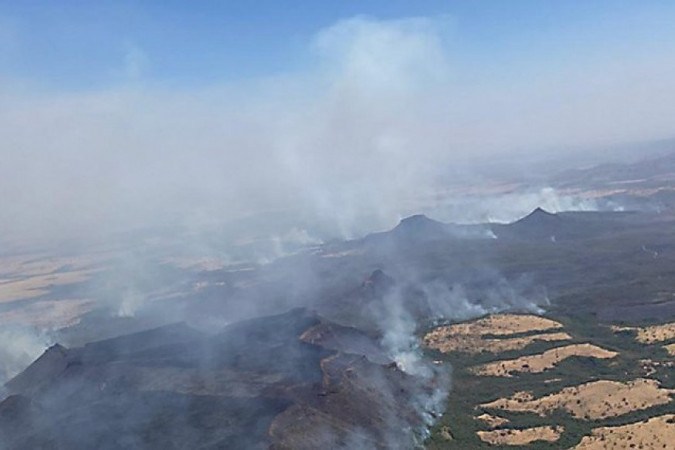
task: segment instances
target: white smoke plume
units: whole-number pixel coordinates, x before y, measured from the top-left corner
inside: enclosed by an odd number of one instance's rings
[[[424,428],[416,430],[414,434],[421,442],[427,436],[429,428],[443,412],[451,386],[451,366],[435,364],[423,355],[418,334],[426,324],[437,322],[462,321],[482,316],[486,314],[507,311],[526,311],[541,314],[549,303],[545,290],[526,277],[510,280],[489,271],[484,276],[486,280],[483,287],[470,294],[461,284],[449,284],[440,280],[422,282],[411,274],[407,274],[408,282],[399,283],[386,294],[381,303],[371,306],[369,312],[381,332],[381,345],[400,370],[420,380],[420,387],[414,398],[413,403],[425,424]],[[426,306],[422,317],[414,312],[419,307],[415,305],[421,297]],[[423,296],[415,298],[417,292]]]
[[[47,334],[28,327],[24,327],[8,325],[4,325],[0,331],[0,386],[20,372],[45,351],[52,342]]]
[[[306,45],[308,64],[303,70],[250,80],[172,91],[143,77],[142,66],[153,57],[130,50],[123,65],[135,76],[134,82],[86,91],[55,91],[23,81],[0,87],[0,131],[6,143],[0,174],[0,190],[10,199],[0,211],[3,238],[101,237],[110,231],[162,224],[200,225],[204,220],[230,220],[253,212],[286,210],[305,213],[334,227],[338,236],[352,237],[374,229],[382,229],[417,209],[419,199],[437,191],[441,179],[473,180],[474,168],[515,148],[528,149],[517,162],[531,155],[541,155],[552,142],[558,147],[664,136],[671,131],[673,66],[640,65],[640,88],[635,87],[635,67],[623,67],[608,74],[605,67],[591,65],[546,79],[501,89],[460,81],[468,69],[454,52],[455,25],[451,18],[430,17],[389,20],[358,17],[338,22],[319,31]],[[602,74],[607,83],[588,84],[589,74]],[[484,215],[497,221],[511,215],[496,215],[486,206]],[[647,108],[624,107],[637,104],[651,106]]]
[[[139,308],[144,304],[144,298],[142,294],[132,289],[128,289],[120,294],[121,298],[118,310],[116,316],[124,318],[134,317]]]
[[[562,194],[555,189],[550,187],[536,189],[520,188],[508,193],[487,193],[480,195],[471,195],[462,197],[449,194],[441,197],[439,201],[422,208],[423,210],[428,209],[430,214],[442,221],[461,223],[509,223],[517,220],[525,216],[535,209],[540,208],[552,213],[571,211],[595,211],[607,209],[608,205],[600,204],[597,199],[581,197],[577,195]],[[611,205],[611,210],[621,210],[620,205]]]
[[[0,191],[6,200],[0,210],[2,240],[23,239],[50,242],[57,238],[102,241],[112,232],[174,226],[200,231],[206,225],[244,218],[255,213],[289,212],[330,231],[327,235],[349,238],[394,225],[398,219],[428,206],[427,198],[439,198],[433,216],[448,222],[509,221],[539,206],[552,212],[574,209],[597,209],[597,205],[545,189],[525,195],[509,194],[472,202],[471,209],[456,196],[444,197],[443,181],[456,176],[458,183],[474,181],[476,166],[519,147],[524,159],[552,148],[662,137],[672,133],[675,66],[647,60],[638,65],[593,63],[546,77],[499,84],[466,83],[471,74],[453,51],[453,23],[445,17],[386,20],[358,17],[337,22],[317,32],[306,46],[313,62],[303,69],[259,79],[172,90],[143,77],[152,57],[130,46],[123,65],[131,83],[83,91],[52,90],[23,80],[9,80],[0,87],[0,130],[4,143],[0,176]],[[546,293],[530,297],[510,281],[502,280],[478,302],[459,286],[423,285],[435,317],[453,321],[516,306],[538,311]],[[379,317],[383,345],[404,372],[430,381],[444,372],[423,362],[415,335],[418,326],[401,291],[388,296]],[[133,317],[148,300],[141,278],[153,278],[133,256],[112,274],[106,299],[114,316]],[[4,329],[0,334],[1,377],[12,376],[46,348],[43,337]],[[255,256],[263,264],[325,239],[298,225],[297,232],[274,231],[271,243]],[[430,418],[442,409],[445,392],[441,389],[418,395],[417,407]],[[185,246],[204,246],[200,239]]]

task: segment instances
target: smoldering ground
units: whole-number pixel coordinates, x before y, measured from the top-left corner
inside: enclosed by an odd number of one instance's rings
[[[233,322],[308,306],[340,324],[366,327],[393,360],[418,383],[412,401],[421,429],[442,409],[444,389],[429,390],[424,387],[441,374],[421,359],[414,335],[423,320],[467,318],[506,308],[534,308],[544,296],[536,289],[522,288],[517,280],[485,270],[465,280],[461,259],[427,259],[430,249],[392,245],[362,255],[349,244],[338,244],[335,259],[311,251],[320,241],[359,237],[370,231],[388,229],[443,190],[443,182],[470,183],[481,170],[476,166],[514,148],[526,148],[523,158],[548,148],[658,137],[670,131],[673,104],[672,67],[652,61],[639,67],[607,67],[600,62],[541,78],[536,72],[515,83],[466,84],[467,72],[453,52],[455,25],[451,18],[416,18],[390,21],[359,17],[338,22],[318,32],[306,45],[312,61],[308,68],[265,78],[198,88],[169,89],[144,76],[139,58],[152,65],[152,57],[135,46],[127,61],[133,80],[88,91],[57,91],[25,81],[0,90],[0,130],[7,143],[0,168],[0,187],[5,201],[0,211],[1,238],[14,246],[17,239],[34,245],[67,237],[85,251],[102,242],[107,244],[111,233],[145,230],[125,239],[115,261],[87,285],[82,295],[101,303],[61,336],[77,344],[182,320],[193,326],[207,325],[211,332]],[[467,218],[465,204],[446,206],[444,219],[459,222],[518,216],[545,200],[566,210],[580,203],[548,192],[525,200],[521,210],[494,211],[506,202],[484,203]],[[212,270],[179,270],[163,260],[178,253],[219,258],[225,266]],[[36,353],[36,336],[6,339],[12,374]],[[254,226],[266,229],[241,238],[223,225],[255,214],[265,217]],[[371,295],[362,282],[378,268],[395,280],[395,286]],[[145,231],[154,240],[161,234],[160,245],[147,245]],[[237,245],[224,246],[212,236],[226,237]],[[632,82],[638,72],[645,83],[638,90]],[[454,268],[447,274],[438,273],[438,264]],[[300,225],[280,219],[289,216],[302,219]],[[607,84],[588,82],[602,75]],[[630,103],[649,107],[619,107]]]
[[[17,325],[13,325],[3,324],[0,334],[0,384],[4,385],[4,383],[24,369],[52,343],[52,339],[47,332],[41,331],[32,327],[25,327]]]
[[[454,251],[443,252],[447,259],[444,263],[423,257],[439,243],[391,232],[392,239],[367,239],[316,246],[312,241],[306,250],[244,271],[230,271],[227,267],[210,270],[180,270],[160,265],[150,270],[151,261],[133,252],[125,252],[110,275],[102,274],[100,280],[107,282],[93,290],[114,302],[83,317],[81,321],[60,334],[82,344],[112,332],[110,337],[178,320],[187,320],[192,328],[201,326],[211,337],[195,338],[189,328],[162,328],[159,337],[128,337],[69,350],[63,362],[50,363],[46,374],[30,375],[27,380],[48,378],[44,389],[50,394],[41,400],[45,411],[59,410],[69,402],[84,404],[103,395],[113,413],[133,401],[124,396],[138,388],[142,391],[219,392],[254,398],[261,394],[262,379],[243,381],[237,371],[242,369],[269,372],[265,377],[298,377],[308,384],[309,394],[301,390],[290,398],[298,409],[317,398],[313,386],[323,386],[318,380],[348,377],[347,389],[340,383],[329,383],[318,398],[328,397],[344,407],[331,410],[330,403],[315,405],[344,420],[341,414],[368,409],[360,426],[346,434],[330,429],[313,436],[323,442],[333,442],[337,448],[361,442],[362,448],[406,448],[425,439],[428,428],[441,415],[450,386],[449,368],[430,364],[420,353],[416,336],[422,326],[434,320],[464,319],[503,309],[531,310],[540,298],[532,294],[533,280],[509,280],[495,272],[479,268],[466,275]],[[124,423],[147,429],[160,410],[172,417],[187,417],[202,410],[194,398],[153,398],[147,400],[159,409],[145,408]],[[298,344],[298,335],[317,323],[314,315],[287,311],[300,306],[314,310],[330,326],[346,327],[338,339],[343,344],[337,355],[318,339],[316,348]],[[289,398],[269,406],[253,400],[236,408],[272,408],[278,415],[270,425],[281,439],[297,442],[292,420],[281,413]],[[201,422],[175,422],[174,442],[187,442],[201,435]],[[461,245],[467,239],[476,243],[492,244],[496,239],[481,233],[442,241],[449,245]],[[361,354],[363,342],[371,342],[395,368]],[[122,442],[142,447],[152,444],[132,432]],[[221,365],[233,371],[224,380],[209,371]],[[110,427],[93,427],[91,439],[100,439]],[[138,302],[133,309],[126,309],[129,291]],[[53,440],[44,427],[30,432]],[[125,400],[119,405],[108,393],[122,395]],[[235,428],[227,442],[239,442]],[[200,291],[191,290],[196,283],[206,283]],[[56,378],[50,370],[66,370]],[[273,351],[279,359],[266,358]],[[35,425],[50,418],[38,418]],[[370,396],[355,395],[361,390]],[[75,388],[81,381],[89,384]]]
[[[456,53],[457,24],[450,18],[415,18],[389,21],[357,16],[319,30],[306,44],[307,68],[258,79],[218,84],[205,88],[167,89],[135,69],[132,80],[89,91],[56,91],[22,80],[0,91],[0,127],[6,143],[0,177],[5,204],[0,214],[4,240],[23,236],[33,241],[62,237],[101,237],[109,231],[170,223],[196,227],[257,212],[279,210],[311,215],[345,238],[390,226],[396,219],[419,211],[416,200],[441,190],[445,181],[470,182],[485,176],[479,168],[499,156],[503,168],[487,176],[518,173],[523,167],[509,166],[507,154],[519,148],[518,165],[528,161],[528,155],[557,154],[552,148],[654,138],[671,132],[667,118],[672,116],[672,65],[639,64],[641,89],[632,84],[637,67],[604,67],[600,61],[543,78],[528,84],[535,75],[524,70],[521,81],[475,79],[474,85],[462,80],[471,69]],[[649,108],[623,108],[616,105],[649,104]],[[607,83],[592,83],[600,73]],[[134,55],[143,51],[134,45]]]

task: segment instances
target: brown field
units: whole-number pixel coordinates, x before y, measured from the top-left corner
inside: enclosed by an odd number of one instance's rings
[[[66,267],[73,271],[86,269],[109,258],[112,253],[96,253],[96,254],[74,257],[59,257],[42,254],[26,255],[0,258],[0,277],[4,280],[8,279],[25,278],[40,275],[48,275]]]
[[[0,303],[10,302],[18,300],[35,298],[49,293],[52,286],[59,286],[83,282],[87,280],[96,272],[101,270],[99,266],[110,257],[110,253],[99,253],[80,257],[54,257],[46,255],[28,255],[0,258]]]
[[[591,435],[585,436],[582,440],[574,449],[579,450],[602,450],[610,448],[615,449],[672,449],[675,444],[675,415],[670,414],[651,418],[645,421],[612,427],[602,427],[594,429]]]
[[[532,315],[506,314],[497,314],[469,322],[438,327],[425,335],[424,342],[426,346],[444,353],[459,352],[473,354],[486,352],[493,353],[522,349],[536,341],[560,341],[572,339],[570,335],[561,331],[548,331],[562,328],[561,324],[552,320]],[[510,335],[538,330],[539,334],[515,337]]]
[[[72,284],[87,281],[95,270],[79,270],[67,272],[61,272],[37,275],[22,279],[0,282],[0,303],[24,299],[33,298],[49,293],[49,288],[53,286]]]
[[[94,302],[84,299],[66,299],[68,300],[48,301],[40,301],[21,308],[14,309],[0,313],[0,325],[5,324],[17,324],[34,326],[42,328],[61,328],[73,325],[79,322],[82,316],[93,308]]]
[[[478,335],[445,335],[442,329],[437,329],[428,333],[424,338],[424,342],[427,347],[438,350],[443,353],[459,352],[473,354],[481,353],[485,352],[496,353],[513,350],[520,350],[536,341],[559,341],[572,339],[567,333],[561,332],[547,333],[521,337],[497,339],[495,338],[483,338]]]
[[[564,409],[577,418],[593,420],[619,416],[631,412],[670,402],[675,390],[661,388],[658,381],[649,379],[639,379],[625,383],[603,380],[591,382],[578,386],[564,388],[560,392],[536,399],[529,393],[520,391],[510,398],[502,398],[479,406],[485,408],[512,411],[532,412],[544,416],[557,409]]]
[[[537,427],[522,429],[516,429],[485,431],[478,431],[477,434],[482,441],[494,445],[507,445],[520,446],[529,444],[536,441],[556,442],[564,431],[564,427],[542,426]]]
[[[475,419],[480,421],[487,425],[491,429],[497,428],[504,425],[508,424],[510,422],[508,419],[501,417],[485,413],[475,418]]]
[[[24,255],[0,258],[0,274],[4,277],[11,278],[18,275],[26,277],[54,272],[64,265],[69,265],[73,261],[60,258],[54,258],[44,254],[35,254],[33,255]]]
[[[667,341],[675,338],[675,322],[674,322],[664,324],[642,327],[628,327],[612,326],[611,329],[615,332],[630,331],[636,333],[636,341],[646,344],[650,344]]]
[[[669,355],[674,356],[675,356],[675,343],[674,343],[672,344],[671,344],[664,346],[665,350],[667,351]]]
[[[212,257],[168,257],[163,260],[163,263],[182,269],[186,269],[204,271],[212,271],[221,270],[227,267],[227,262],[220,258]]]
[[[526,332],[539,331],[539,332],[562,328],[562,324],[553,320],[534,315],[508,314],[495,314],[474,321],[456,324],[440,327],[435,330],[443,336],[456,336],[461,335],[478,336],[491,335],[504,336]]]
[[[531,373],[539,373],[552,368],[565,359],[575,356],[589,357],[603,359],[608,359],[617,356],[616,352],[607,350],[589,343],[582,344],[574,344],[561,347],[557,347],[546,351],[540,354],[525,356],[514,359],[497,361],[478,366],[471,369],[475,374],[486,376],[495,376],[510,377],[514,373],[524,372]]]

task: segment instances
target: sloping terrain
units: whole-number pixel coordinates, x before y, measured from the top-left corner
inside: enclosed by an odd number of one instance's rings
[[[213,335],[205,335],[179,324],[69,349],[57,345],[52,347],[24,372],[7,384],[11,394],[0,406],[0,437],[11,448],[242,448],[313,448],[348,444],[363,438],[377,448],[391,448],[394,441],[404,448],[411,445],[408,429],[423,425],[422,413],[415,405],[414,396],[419,395],[419,384],[388,361],[374,340],[356,330],[338,326],[304,310],[294,310],[286,314],[236,323]]]
[[[675,409],[675,384],[672,361],[658,339],[641,339],[640,331],[589,323],[581,324],[575,319],[552,316],[540,319],[539,323],[549,323],[547,327],[532,327],[532,331],[523,331],[522,324],[527,322],[536,323],[529,315],[513,314],[509,321],[498,315],[431,329],[424,338],[432,357],[453,364],[455,389],[451,395],[446,415],[439,422],[427,443],[429,448],[526,448],[547,449],[570,448],[670,448],[670,437],[675,431],[675,422],[671,417]],[[503,346],[499,342],[512,340],[514,336],[545,336],[551,330],[567,333],[572,343],[562,348],[557,342],[531,339],[524,347]],[[467,330],[485,330],[488,323],[511,323],[510,327],[499,328],[498,333],[487,331],[473,334],[479,350],[496,343],[492,351],[467,352],[464,346]],[[650,332],[670,329],[667,323],[637,329],[652,330],[643,335],[652,337],[659,334]],[[545,364],[545,370],[536,369],[549,359],[552,364]],[[453,435],[452,441],[443,438],[448,432]],[[580,353],[571,349],[586,349]]]
[[[675,441],[675,415],[669,414],[652,418],[642,421],[620,426],[598,428],[593,430],[591,435],[583,438],[579,445],[575,446],[575,450],[600,450],[608,448],[627,449],[637,448],[648,449],[669,449]]]
[[[424,437],[428,425],[437,423],[427,444],[433,448],[489,448],[476,432],[563,426],[558,441],[534,440],[531,444],[545,449],[576,445],[595,428],[621,426],[672,411],[672,402],[649,402],[629,413],[588,420],[572,413],[573,408],[554,408],[543,417],[534,411],[497,411],[479,406],[525,391],[537,400],[600,382],[612,389],[643,378],[655,379],[665,392],[674,389],[668,350],[674,344],[667,325],[675,311],[675,219],[670,212],[611,212],[553,213],[537,210],[513,224],[449,225],[419,215],[402,221],[395,229],[352,241],[335,241],[264,264],[210,264],[206,267],[168,260],[165,251],[148,252],[163,262],[154,272],[145,270],[132,295],[92,309],[91,297],[102,294],[114,300],[122,283],[108,286],[104,268],[81,264],[90,278],[71,285],[42,286],[47,293],[0,303],[0,320],[37,320],[44,302],[86,306],[86,312],[49,335],[52,346],[40,359],[6,385],[11,395],[0,404],[0,426],[5,440],[17,448],[39,448],[58,444],[65,448],[186,448],[230,448],[405,447]],[[433,376],[412,376],[413,371],[425,372],[433,359],[438,369],[453,365],[452,385]],[[421,368],[416,367],[419,343],[425,343],[428,357]],[[426,402],[431,399],[448,409],[444,417]],[[487,415],[501,418],[492,424],[475,418]],[[471,368],[495,368],[479,377]],[[133,278],[129,270],[121,272],[120,279]],[[586,400],[573,396],[559,404]],[[635,339],[648,329],[649,340]],[[39,270],[28,264],[25,276]],[[446,403],[444,396],[451,385],[454,389]],[[198,331],[176,320],[199,325]],[[599,322],[622,327],[617,332]]]

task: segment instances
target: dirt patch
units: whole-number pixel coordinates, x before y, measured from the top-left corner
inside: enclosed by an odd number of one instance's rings
[[[0,257],[0,303],[38,297],[49,293],[53,287],[83,282],[90,279],[92,275],[102,270],[105,264],[109,261],[113,254],[109,252],[97,252],[88,255],[69,257],[50,256],[46,254],[31,254],[7,257]]]
[[[448,426],[442,426],[440,430],[440,435],[444,440],[448,441],[452,441],[454,438]]]
[[[446,336],[469,335],[476,335],[480,336],[489,335],[506,336],[520,333],[536,331],[548,331],[554,329],[559,329],[563,327],[560,323],[550,319],[534,315],[506,314],[494,314],[474,321],[450,325],[437,328]]]
[[[95,304],[93,301],[82,299],[65,299],[56,301],[39,301],[20,308],[14,309],[0,313],[0,325],[9,324],[17,324],[33,326],[41,328],[62,328],[76,324],[84,314],[92,310]]]
[[[480,421],[487,425],[491,429],[498,428],[511,422],[508,419],[501,417],[485,413],[475,418],[475,419]]]
[[[604,380],[587,383],[582,385],[564,388],[560,392],[536,399],[529,392],[520,392],[509,398],[502,398],[480,406],[484,408],[512,411],[532,412],[544,416],[558,409],[566,410],[575,417],[590,420],[595,420],[618,416],[631,412],[669,403],[675,390],[661,388],[658,380],[646,379],[639,379],[626,383]]]
[[[612,326],[611,329],[615,332],[626,332],[624,331],[636,332],[636,341],[646,344],[650,344],[667,341],[675,338],[675,322],[674,322],[664,324],[642,327],[630,327]]]
[[[654,374],[661,368],[667,368],[671,369],[675,367],[675,361],[656,361],[649,359],[643,359],[639,360],[640,366],[642,370],[646,377],[650,376]]]
[[[552,368],[562,361],[573,356],[589,357],[601,359],[607,359],[614,358],[618,353],[604,349],[589,343],[575,344],[551,349],[539,354],[525,356],[514,359],[497,361],[478,366],[471,369],[476,375],[509,377],[516,373],[539,373]]]
[[[70,271],[85,269],[90,268],[107,260],[112,256],[112,252],[98,252],[90,254],[71,257],[51,256],[47,254],[30,254],[6,257],[0,257],[0,278],[7,279],[26,278],[39,275],[44,275],[57,272],[66,268]]]
[[[443,353],[459,352],[473,354],[488,352],[493,353],[497,353],[514,350],[521,350],[536,341],[559,341],[572,339],[569,334],[562,332],[548,333],[522,337],[508,338],[499,339],[495,338],[484,338],[478,335],[445,335],[442,330],[437,329],[427,334],[424,339],[425,345],[430,348],[435,349]]]
[[[665,350],[667,351],[669,355],[674,356],[675,356],[675,343],[674,343],[672,344],[671,344],[664,346]]]
[[[34,298],[48,293],[51,287],[79,283],[88,280],[94,272],[93,270],[79,270],[68,272],[59,272],[34,276],[25,279],[5,281],[0,284],[0,303],[13,301],[23,299]]]
[[[490,431],[478,431],[477,434],[482,441],[493,445],[526,445],[536,441],[556,442],[564,431],[564,427],[543,426],[523,429],[496,430]]]
[[[554,331],[563,327],[560,323],[549,319],[533,315],[505,314],[495,314],[474,321],[438,327],[425,335],[424,342],[426,346],[444,353],[458,352],[472,354],[476,354],[485,352],[496,353],[522,349],[536,341],[560,341],[572,339],[570,335],[561,331]],[[533,331],[539,334],[515,337],[511,335]]]
[[[584,437],[574,449],[579,450],[603,450],[608,448],[625,449],[635,448],[648,449],[671,449],[675,440],[675,415],[669,414],[650,418],[645,421],[612,427],[601,427],[592,430],[592,434]]]
[[[221,270],[227,267],[227,262],[221,258],[213,257],[168,257],[163,260],[163,263],[171,265],[180,269],[200,271],[214,271]]]

